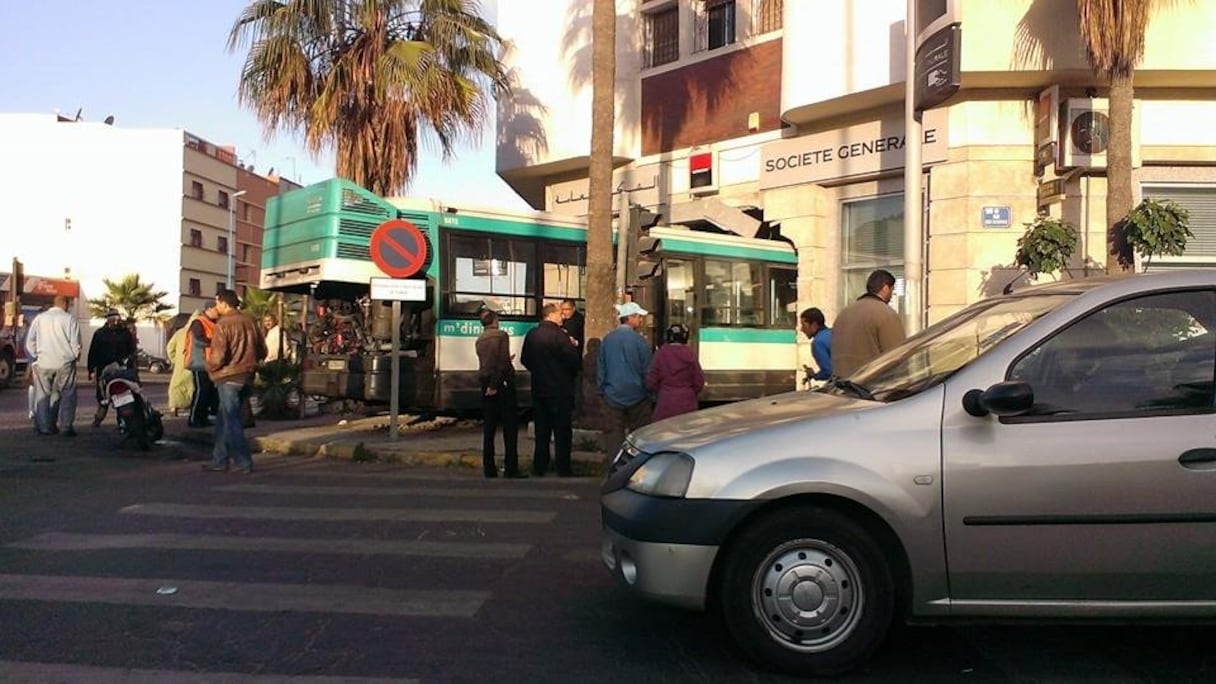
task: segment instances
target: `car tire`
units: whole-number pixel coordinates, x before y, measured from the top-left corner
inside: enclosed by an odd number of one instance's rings
[[[719,586],[720,613],[735,641],[748,656],[763,666],[803,676],[835,675],[852,669],[868,658],[881,645],[893,619],[895,606],[894,585],[889,563],[871,533],[855,520],[831,509],[804,506],[777,511],[748,526],[728,549]]]

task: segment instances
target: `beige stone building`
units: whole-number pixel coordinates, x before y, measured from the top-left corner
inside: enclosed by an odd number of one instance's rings
[[[820,306],[829,318],[861,292],[868,271],[879,266],[903,275],[905,0],[617,0],[617,193],[660,212],[668,224],[788,239],[799,251],[798,307]],[[924,115],[922,219],[924,282],[922,321],[928,324],[1001,289],[1018,274],[1012,264],[1018,238],[1039,212],[1065,218],[1081,228],[1081,253],[1070,270],[1073,277],[1097,271],[1105,264],[1105,86],[1088,68],[1079,39],[1075,2],[1059,0],[921,0],[917,32],[923,38],[957,31],[954,72],[928,77],[958,79],[959,91]],[[515,46],[510,58],[516,87],[512,97],[500,103],[498,173],[535,207],[559,213],[585,214],[590,117],[590,2],[557,0],[545,14],[506,2],[499,8],[499,29]],[[1150,21],[1144,58],[1136,75],[1135,174],[1137,197],[1171,198],[1189,208],[1195,237],[1185,255],[1153,266],[1216,264],[1216,126],[1216,3],[1161,3]]]

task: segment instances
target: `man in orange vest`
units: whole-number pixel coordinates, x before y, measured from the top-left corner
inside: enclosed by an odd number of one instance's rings
[[[207,358],[219,313],[216,304],[211,304],[190,324],[183,353],[183,363],[192,373],[194,380],[194,389],[188,421],[189,426],[193,428],[204,428],[212,425],[208,417],[217,410],[218,398],[215,386],[207,372]]]

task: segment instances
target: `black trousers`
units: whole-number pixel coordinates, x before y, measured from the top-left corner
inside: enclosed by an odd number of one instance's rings
[[[215,386],[206,371],[192,370],[194,381],[194,391],[188,420],[191,426],[202,426],[208,424],[210,414],[216,412],[218,407],[218,394]]]
[[[500,424],[502,429],[504,445],[504,472],[509,476],[519,473],[517,444],[518,436],[518,410],[514,380],[507,380],[493,396],[485,396],[485,387],[482,387],[483,433],[483,442],[482,457],[484,474],[488,477],[497,476],[497,468],[495,460],[495,440]]]
[[[571,475],[572,421],[573,397],[533,397],[533,403],[535,426],[535,446],[532,469],[535,475],[544,475],[548,468],[550,460],[550,440],[554,441],[554,453],[553,458],[556,472],[560,476],[567,476]]]

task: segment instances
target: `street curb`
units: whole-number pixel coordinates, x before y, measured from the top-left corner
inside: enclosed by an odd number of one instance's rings
[[[377,444],[352,436],[339,438],[323,437],[299,439],[279,434],[248,437],[250,448],[253,453],[266,453],[357,462],[373,462],[415,466],[481,469],[481,452],[468,449],[452,450],[426,450],[410,451],[394,447],[393,443]],[[606,457],[599,452],[575,451],[572,455],[571,469],[576,476],[602,477],[606,469]],[[214,445],[213,434],[209,429],[192,429],[176,435],[179,441],[206,446]],[[531,472],[532,456],[521,453],[519,460],[520,471]],[[499,455],[500,468],[502,459]]]

